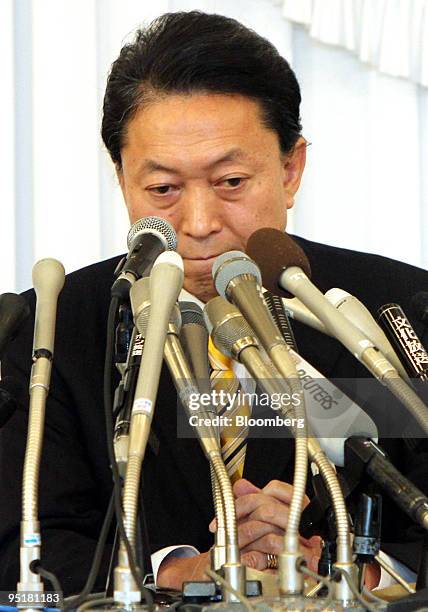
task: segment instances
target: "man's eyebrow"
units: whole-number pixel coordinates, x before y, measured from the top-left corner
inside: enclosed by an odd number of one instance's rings
[[[212,161],[204,167],[206,171],[222,163],[239,160],[237,161],[249,159],[248,157],[242,149],[238,148],[233,148],[220,157]],[[147,172],[160,171],[176,174],[179,174],[179,170],[175,168],[167,166],[155,160],[149,159],[144,159],[139,170]]]

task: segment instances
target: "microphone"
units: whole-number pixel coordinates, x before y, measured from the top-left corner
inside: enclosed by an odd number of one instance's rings
[[[59,294],[63,287],[65,278],[65,273],[63,265],[55,259],[47,258],[39,261],[34,265],[32,273],[32,278],[37,300],[36,305],[35,324],[33,344],[33,358],[44,352],[43,356],[52,358],[54,344],[56,317],[57,303]]]
[[[170,316],[183,284],[184,275],[182,258],[174,250],[160,253],[154,263],[150,275],[150,296],[151,306],[143,353],[139,370],[132,407],[126,474],[123,492],[123,507],[125,518],[125,531],[131,547],[135,555],[138,506],[141,470],[153,417],[160,377],[165,342]],[[139,602],[141,597],[140,588],[136,583],[132,575],[128,557],[123,539],[121,539],[119,549],[119,559],[114,571],[114,600],[122,603]],[[131,300],[136,306],[139,316],[134,313],[134,320],[137,328],[142,334],[141,320],[144,315],[132,294],[138,295],[138,284],[145,279],[132,283]]]
[[[413,296],[411,303],[414,310],[415,314],[420,321],[426,325],[428,325],[428,291],[421,291]]]
[[[383,450],[372,440],[363,440],[359,438],[351,438],[346,441],[345,450],[345,467],[349,467],[351,472],[366,471],[368,475],[384,489],[404,512],[414,521],[428,530],[428,498],[392,464]]]
[[[260,271],[257,265],[245,253],[238,251],[229,251],[216,258],[213,265],[212,274],[217,291],[220,295],[233,303],[242,313],[255,333],[261,344],[280,373],[292,386],[292,380],[298,378],[293,361],[290,357],[289,348],[273,320],[264,300],[261,287],[262,283]]]
[[[310,433],[317,437],[321,447],[331,461],[338,466],[344,466],[344,445],[347,438],[354,436],[373,438],[377,441],[377,428],[372,419],[344,393],[310,364],[295,352],[291,351],[298,374],[302,381]],[[257,341],[252,330],[240,312],[218,296],[206,304],[204,313],[214,344],[222,353],[241,361],[265,392],[271,395],[280,393],[284,394],[284,386],[280,387],[280,379],[273,380],[276,375],[257,348]],[[253,347],[252,352],[247,348]],[[314,384],[317,388],[315,394]]]
[[[182,322],[180,337],[185,354],[188,360],[201,393],[211,393],[210,374],[210,368],[208,354],[208,332],[204,322],[202,309],[196,303],[189,301],[181,301],[179,304],[181,314]]]
[[[327,330],[325,326],[298,298],[293,298],[291,299],[283,297],[282,300],[285,310],[290,317],[320,332],[331,336],[331,333]],[[284,292],[276,290],[276,294]]]
[[[347,292],[337,288],[333,288],[326,292],[325,296],[332,305],[344,314],[346,318],[354,324],[360,331],[366,335],[396,369],[404,379],[408,379],[408,375],[387,337],[364,304],[355,297]]]
[[[28,303],[22,295],[18,295],[14,293],[5,293],[0,296],[0,361],[9,341],[13,339],[21,326],[30,314],[30,309]]]
[[[30,379],[30,402],[28,431],[24,465],[22,491],[23,506],[21,526],[20,555],[20,580],[17,586],[17,591],[43,591],[43,585],[39,575],[32,572],[30,566],[33,561],[40,559],[40,547],[41,543],[40,526],[38,519],[38,490],[39,470],[42,448],[46,398],[49,390],[54,344],[58,296],[64,284],[65,276],[64,268],[60,262],[54,259],[42,259],[33,266],[32,277],[37,300],[36,305],[33,345],[33,362]]]
[[[365,362],[367,349],[374,349],[374,344],[354,326],[342,313],[338,311],[312,283],[309,279],[310,269],[309,263],[303,250],[286,234],[278,230],[267,228],[255,231],[248,241],[247,250],[255,256],[262,270],[265,286],[274,293],[279,287],[290,292],[302,301],[323,323],[330,332],[351,351],[358,360]],[[267,260],[266,251],[268,246],[276,255],[280,254],[277,260]]]
[[[265,285],[272,291],[276,291],[278,286],[292,292],[297,297],[322,321],[328,330],[377,378],[392,391],[413,415],[428,435],[428,428],[427,407],[413,390],[399,375],[397,371],[367,337],[363,334],[340,312],[335,309],[324,296],[311,282],[302,267],[294,264],[302,264],[306,270],[310,270],[309,263],[303,251],[286,233],[270,228],[264,228],[253,233],[247,244],[247,250],[254,255],[260,263],[264,274],[266,270]],[[266,256],[267,252],[278,254],[278,259],[272,261]]]
[[[240,361],[244,365],[266,394],[270,396],[274,394],[279,398],[279,409],[286,419],[290,413],[294,417],[297,406],[292,404],[293,396],[285,393],[284,380],[280,378],[272,363],[259,351],[257,340],[252,329],[240,312],[221,297],[217,297],[208,302],[204,310],[204,318],[215,346],[224,354]],[[295,467],[293,486],[295,492],[297,483],[303,486],[303,494],[306,482],[307,453],[317,465],[331,495],[338,527],[338,560],[352,572],[352,559],[349,536],[349,527],[343,495],[335,473],[316,439],[312,437],[310,428],[308,427],[310,437],[306,440],[299,435],[299,430],[293,418],[282,422],[281,426],[286,425],[290,426],[296,438],[296,451],[301,441],[306,447],[301,455],[296,452]],[[295,555],[297,550],[294,540],[299,528],[302,504],[293,518],[293,524],[289,523],[284,542],[285,554],[291,565],[284,559],[284,565],[280,566],[280,588],[285,592],[292,592],[300,582],[295,573]],[[341,583],[337,588],[339,592],[346,587]],[[298,394],[299,403],[305,400]],[[298,525],[294,529],[294,517]],[[293,491],[292,504],[295,495]],[[291,516],[290,508],[289,522]]]
[[[263,293],[264,300],[269,310],[271,316],[289,347],[297,351],[297,347],[296,342],[292,328],[290,324],[286,308],[281,298],[266,290]]]
[[[142,447],[143,440],[145,446],[155,405],[162,363],[164,348],[170,317],[183,284],[184,274],[183,261],[178,253],[171,251],[162,253],[156,260],[153,266],[150,277],[150,312],[147,327],[144,349],[138,376],[132,410],[132,418],[137,414],[147,418],[144,435],[145,439],[135,440],[138,448]],[[137,306],[134,315],[134,320],[140,333],[144,333],[144,322],[148,313],[142,304]],[[132,420],[131,422],[131,435],[130,446],[132,443]]]
[[[408,373],[412,377],[417,378],[423,381],[428,381],[428,355],[415,331],[401,307],[397,304],[386,304],[379,309],[379,322],[401,357]]]
[[[22,385],[15,378],[8,376],[0,380],[0,429],[7,423],[17,408],[17,403],[14,395],[22,391]]]
[[[156,259],[161,253],[168,250],[175,251],[177,244],[176,234],[172,226],[165,220],[161,218],[153,216],[149,216],[141,219],[134,223],[130,229],[127,238],[128,250],[128,254],[118,277],[114,282],[112,286],[111,293],[112,297],[116,297],[122,300],[126,300],[131,287],[136,280],[149,274]]]

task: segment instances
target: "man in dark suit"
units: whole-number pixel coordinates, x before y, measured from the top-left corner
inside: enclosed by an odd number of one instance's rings
[[[102,135],[114,163],[131,222],[148,215],[162,216],[174,225],[185,268],[185,289],[204,303],[215,295],[210,269],[216,256],[230,249],[245,250],[247,239],[259,227],[285,228],[287,210],[292,207],[304,168],[306,144],[300,133],[298,84],[288,64],[269,43],[233,20],[195,12],[162,16],[150,29],[138,32],[134,43],[124,47],[112,68],[105,96]],[[69,275],[60,298],[55,355],[41,472],[40,509],[43,536],[42,561],[47,568],[57,573],[67,593],[76,592],[84,583],[111,489],[102,407],[102,381],[109,291],[116,260],[110,260]],[[143,490],[152,551],[176,544],[191,544],[206,552],[213,541],[208,527],[213,515],[207,465],[195,440],[176,439],[175,392],[167,372],[163,370],[153,428],[156,441],[145,457]],[[273,444],[268,440],[253,440],[248,446],[243,479],[236,486],[240,543],[245,563],[265,570],[267,554],[280,552],[291,491],[293,442],[286,440]],[[314,281],[322,291],[336,285],[359,297],[372,310],[393,299],[408,307],[411,296],[427,286],[427,272],[393,261],[300,240],[312,264]],[[22,406],[1,433],[0,585],[12,589],[17,580],[20,501],[19,477],[25,445],[27,399],[22,397]],[[300,353],[328,377],[366,376],[362,368],[337,342],[296,324],[295,331]],[[157,580],[164,585],[179,586],[183,579],[202,576],[207,554],[186,558],[171,557],[161,565]],[[27,381],[31,364],[31,323],[27,324],[2,363],[3,372]],[[401,443],[390,445],[404,470],[422,487],[424,460],[404,453]],[[319,540],[301,542],[307,559],[319,556]],[[109,551],[103,560],[103,577],[107,571]],[[399,541],[390,529],[389,542]],[[34,308],[34,294],[27,295]]]

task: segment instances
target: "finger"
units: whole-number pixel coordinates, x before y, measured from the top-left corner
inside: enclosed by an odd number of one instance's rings
[[[310,547],[302,546],[301,550],[305,558],[308,568],[314,572],[318,572],[318,567],[320,556],[320,552],[318,549]]]
[[[249,481],[246,479],[241,478],[234,483],[233,488],[233,492],[236,497],[241,497],[250,494],[259,493],[261,490]]]
[[[248,520],[238,525],[238,540],[240,549],[251,547],[252,543],[258,540],[269,533],[273,533],[283,538],[283,530],[270,524],[259,521]]]
[[[286,529],[288,521],[289,509],[290,507],[276,501],[267,501],[260,505],[247,516],[247,520],[253,520],[265,522],[284,530]]]
[[[290,504],[291,502],[293,491],[293,487],[291,484],[287,483],[277,480],[271,480],[262,490],[263,493],[272,497],[286,504]],[[305,494],[304,499],[303,507],[306,507],[310,500]]]
[[[259,570],[264,571],[267,567],[267,557],[266,553],[262,553],[258,551],[251,551],[241,555],[241,562],[246,566],[250,568]]]
[[[249,516],[248,515],[252,512],[260,505],[266,502],[266,497],[259,493],[251,493],[238,498],[235,501],[236,514],[238,519]]]
[[[315,535],[308,539],[300,535],[299,537],[300,539],[301,545],[312,548],[316,550],[321,554],[322,540],[320,536]]]
[[[284,540],[283,536],[278,534],[271,532],[265,535],[254,541],[247,546],[242,548],[241,553],[248,553],[254,551],[256,551],[264,553],[279,554],[283,551],[284,547]]]
[[[241,549],[241,554],[248,554],[253,552],[268,553],[279,555],[283,551],[284,541],[283,537],[273,533],[269,533],[245,547]],[[304,557],[309,569],[316,572],[318,569],[318,565],[320,556],[317,549],[305,546],[301,546],[301,552]]]

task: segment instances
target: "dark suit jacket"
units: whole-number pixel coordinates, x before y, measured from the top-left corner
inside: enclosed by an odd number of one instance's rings
[[[40,484],[40,513],[42,528],[42,559],[44,566],[57,574],[67,594],[80,590],[86,578],[112,487],[112,480],[106,451],[102,388],[107,314],[113,272],[119,260],[115,258],[88,267],[68,275],[59,302],[53,372],[47,410]],[[213,538],[206,528],[213,516],[208,466],[195,439],[176,439],[176,394],[166,368],[162,372],[153,427],[159,442],[156,452],[149,448],[144,463],[144,496],[152,551],[171,544],[193,544],[202,551],[210,547]],[[331,247],[299,239],[310,260],[314,282],[323,292],[334,286],[345,289],[363,301],[372,312],[386,302],[397,301],[411,317],[410,299],[415,293],[428,288],[428,272],[384,258]],[[22,406],[0,432],[0,589],[15,589],[19,568],[19,527],[21,512],[21,476],[26,439],[28,394],[24,391],[20,399]],[[366,370],[336,341],[296,323],[293,327],[300,353],[326,376],[338,378],[368,377]],[[293,441],[257,439],[248,444],[244,476],[261,487],[274,478],[292,482],[293,464]],[[389,500],[384,515],[384,549],[391,543],[390,552],[414,566],[418,560],[409,545],[408,521]],[[2,364],[3,374],[20,378],[27,387],[31,364],[33,321],[29,321],[11,346]],[[401,441],[387,440],[386,444],[393,460],[420,487],[427,490],[428,455],[408,453]],[[32,291],[25,294],[34,312],[35,297]],[[107,550],[103,563],[103,577],[107,570],[109,554]],[[423,327],[414,321],[417,331],[423,336]]]

